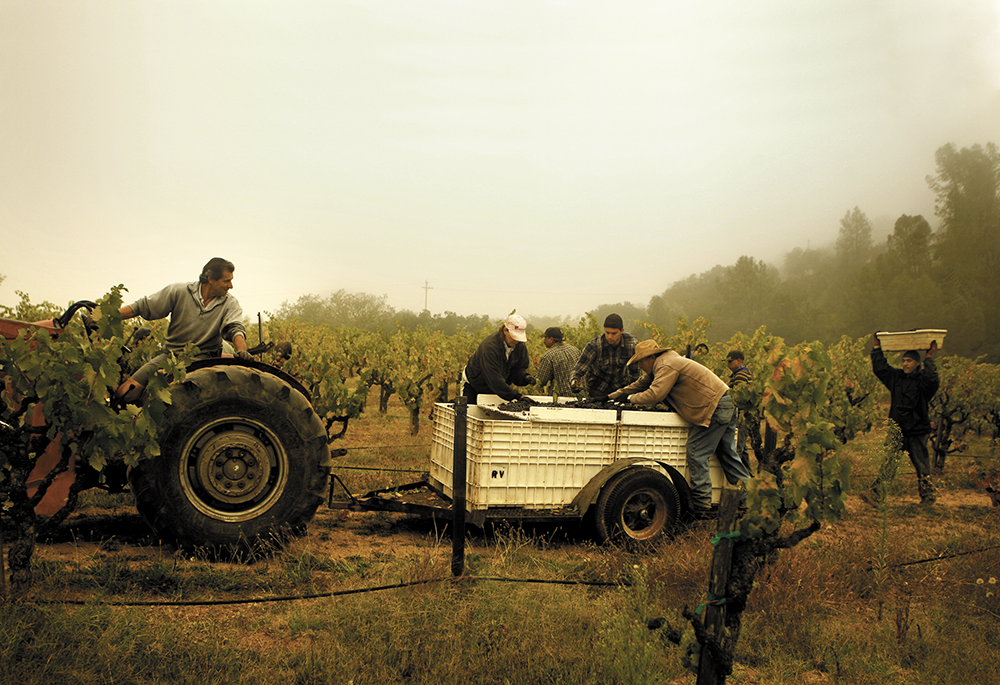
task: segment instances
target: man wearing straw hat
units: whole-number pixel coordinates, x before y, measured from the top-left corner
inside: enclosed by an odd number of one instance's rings
[[[653,404],[666,400],[680,416],[693,425],[689,432],[687,444],[687,456],[692,492],[693,513],[697,516],[706,514],[711,507],[712,487],[708,462],[715,453],[727,479],[733,485],[752,478],[736,450],[736,411],[728,386],[709,369],[696,361],[683,357],[673,350],[659,346],[653,339],[637,343],[635,353],[627,364],[636,363],[645,374],[636,382],[610,393],[609,398],[636,404]]]

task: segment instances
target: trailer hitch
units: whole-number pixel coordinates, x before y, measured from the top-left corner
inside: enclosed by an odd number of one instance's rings
[[[360,506],[360,504],[353,494],[349,490],[341,478],[336,474],[330,473],[330,485],[328,497],[328,508],[342,508],[346,509],[355,506]],[[335,507],[333,501],[335,483],[339,483],[341,487],[350,499],[350,503],[344,503]]]

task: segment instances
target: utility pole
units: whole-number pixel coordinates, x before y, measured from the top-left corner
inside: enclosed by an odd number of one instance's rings
[[[423,288],[425,291],[425,305],[424,310],[428,312],[428,293],[429,289],[434,289],[429,286],[429,282],[425,279],[425,285]]]

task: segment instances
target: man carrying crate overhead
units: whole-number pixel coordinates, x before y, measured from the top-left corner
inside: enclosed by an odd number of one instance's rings
[[[932,505],[936,499],[934,489],[930,479],[930,460],[927,442],[931,429],[929,414],[929,402],[939,388],[940,381],[932,358],[938,347],[936,340],[932,341],[926,353],[922,370],[919,351],[913,350],[905,351],[902,356],[901,369],[890,366],[881,348],[881,343],[876,332],[873,336],[873,348],[871,352],[872,369],[877,378],[888,388],[891,398],[889,417],[899,426],[902,436],[903,446],[916,470],[920,500],[923,505]],[[875,496],[881,501],[883,484],[877,478],[872,487]]]

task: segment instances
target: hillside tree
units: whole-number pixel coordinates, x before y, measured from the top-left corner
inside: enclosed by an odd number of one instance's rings
[[[926,179],[936,196],[935,212],[942,222],[937,238],[938,255],[944,269],[963,276],[966,280],[978,280],[980,276],[995,274],[1000,262],[1000,151],[995,144],[989,143],[985,148],[977,145],[957,151],[952,143],[939,148],[935,156],[937,164],[937,176]]]
[[[895,221],[893,233],[887,238],[887,251],[885,255],[886,266],[914,278],[931,274],[931,246],[932,230],[930,225],[922,215],[913,216],[903,215]]]
[[[760,324],[759,322],[768,320],[779,281],[777,269],[752,257],[744,255],[740,257],[734,265],[726,267],[715,283],[719,297],[719,316],[717,325],[719,334],[728,336],[741,331],[747,332],[755,330]]]
[[[872,226],[866,215],[856,206],[841,219],[839,232],[836,244],[836,252],[842,268],[850,271],[854,271],[866,262],[871,255],[873,246]]]

